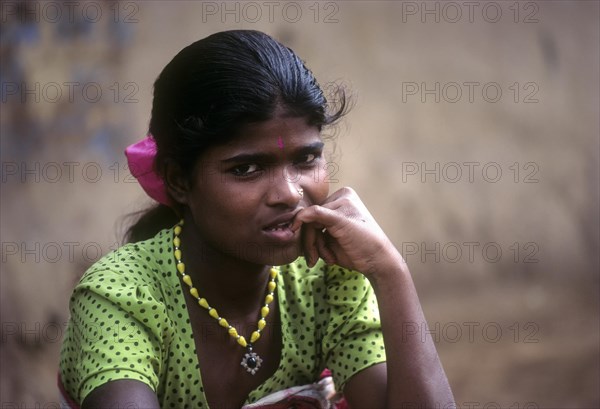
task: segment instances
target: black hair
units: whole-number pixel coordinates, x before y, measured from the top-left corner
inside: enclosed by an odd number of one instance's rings
[[[344,88],[335,84],[332,88],[335,106],[330,105],[312,73],[293,51],[262,32],[251,30],[233,30],[216,33],[191,44],[182,50],[167,64],[154,83],[154,96],[149,130],[157,143],[157,153],[154,166],[158,174],[165,179],[166,163],[172,162],[178,165],[184,175],[189,175],[200,153],[208,147],[224,143],[236,137],[243,126],[249,123],[270,120],[278,112],[288,115],[306,118],[308,124],[321,130],[326,126],[333,124],[347,112],[348,106]],[[125,233],[125,242],[133,242],[150,238],[162,229],[173,226],[180,218],[178,206],[172,208],[161,204],[129,215],[138,219]]]

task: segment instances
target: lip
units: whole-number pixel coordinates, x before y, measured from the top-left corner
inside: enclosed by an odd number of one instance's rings
[[[271,220],[262,228],[262,232],[270,239],[280,242],[286,242],[295,241],[298,231],[291,230],[291,226],[294,218],[300,209],[293,212],[283,214]]]

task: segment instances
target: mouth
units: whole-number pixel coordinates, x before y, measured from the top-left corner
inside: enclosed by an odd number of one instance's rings
[[[290,221],[286,222],[283,222],[273,226],[267,227],[264,230],[268,232],[282,231],[291,228],[292,222]]]
[[[268,225],[262,229],[263,232],[267,237],[269,239],[276,242],[288,242],[295,241],[299,235],[299,233],[292,230],[291,228],[293,220],[295,214],[278,218]]]

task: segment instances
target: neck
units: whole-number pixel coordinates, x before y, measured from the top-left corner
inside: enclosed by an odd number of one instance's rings
[[[269,277],[269,266],[252,263],[239,259],[233,254],[227,254],[209,245],[198,233],[192,223],[186,222],[180,235],[181,242],[182,260],[186,266],[186,272],[191,278],[201,297],[206,298],[210,305],[218,309],[221,315],[229,319],[242,318],[249,314],[256,315],[256,311],[262,306]]]

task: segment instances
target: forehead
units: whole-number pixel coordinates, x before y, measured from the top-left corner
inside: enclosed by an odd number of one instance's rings
[[[293,117],[283,117],[280,116],[266,121],[247,124],[241,128],[239,135],[220,147],[228,151],[235,150],[259,150],[282,149],[293,146],[300,146],[312,143],[321,140],[320,133],[317,127],[308,125],[305,118]]]

